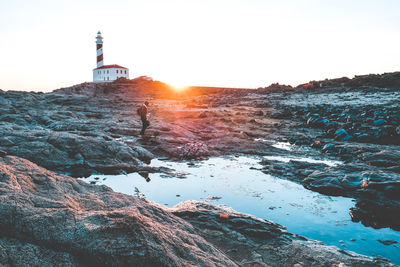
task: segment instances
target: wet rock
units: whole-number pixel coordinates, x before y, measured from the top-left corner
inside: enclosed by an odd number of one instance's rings
[[[335,149],[335,145],[330,143],[331,144],[325,144],[322,149],[322,151],[333,151]]]
[[[351,259],[355,254],[348,252],[344,252],[335,247],[327,247],[318,242],[312,241],[300,236],[293,235],[287,232],[280,226],[268,221],[260,219],[219,206],[214,206],[203,202],[191,201],[184,201],[170,210],[176,215],[188,221],[200,230],[202,236],[206,237],[211,242],[217,242],[219,245],[219,249],[228,255],[234,260],[240,263],[250,263],[256,261],[260,262],[256,266],[272,265],[283,266],[292,266],[297,263],[301,262],[305,266],[330,266],[339,262],[350,265],[355,264],[364,264],[372,266],[378,262],[370,263],[356,259]],[[219,214],[229,214],[228,219],[222,219]],[[391,263],[383,261],[383,265]]]
[[[376,240],[379,242],[385,245],[390,245],[397,244],[398,242],[394,240]]]
[[[361,134],[357,136],[357,141],[362,142],[367,142],[371,140],[371,136],[369,134],[363,133],[365,134]]]
[[[318,127],[328,127],[332,125],[332,124],[328,119],[320,117],[318,114],[314,114],[312,118],[311,116],[307,121],[307,124],[311,126]]]
[[[348,141],[353,140],[353,136],[352,135],[348,135],[344,137],[343,140],[344,141]]]
[[[387,123],[388,122],[384,119],[379,119],[377,120],[376,120],[372,123],[376,126],[379,126]]]
[[[390,206],[385,203],[378,203],[372,200],[364,199],[365,200],[358,201],[355,206],[350,209],[350,214],[353,222],[361,222],[364,226],[372,227],[377,229],[387,227],[391,228],[398,231],[400,230],[400,226],[397,215],[400,211],[398,204],[392,205]]]
[[[342,140],[347,136],[348,136],[348,134],[346,130],[342,128],[340,129],[338,129],[335,133],[335,139]]]

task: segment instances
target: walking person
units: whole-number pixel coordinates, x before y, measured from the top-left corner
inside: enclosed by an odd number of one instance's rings
[[[149,102],[147,101],[145,101],[137,110],[138,115],[140,115],[142,123],[142,129],[140,133],[143,136],[146,129],[150,124],[150,123],[147,117],[148,111]]]

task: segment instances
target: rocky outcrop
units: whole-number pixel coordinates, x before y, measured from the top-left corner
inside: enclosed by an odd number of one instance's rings
[[[365,87],[380,88],[400,88],[400,72],[394,72],[390,73],[376,74],[360,75],[356,75],[351,79],[347,77],[338,78],[334,79],[328,79],[317,81],[311,81],[308,83],[299,85],[295,88],[300,89],[310,89],[333,88],[340,88],[344,89],[349,88]]]
[[[246,154],[263,156],[292,157],[305,157],[342,161],[340,166],[328,166],[324,164],[293,161],[286,162],[271,160],[264,160],[264,172],[303,184],[306,188],[328,195],[340,195],[356,199],[355,207],[351,209],[352,219],[376,228],[385,227],[400,228],[396,215],[399,213],[400,171],[400,155],[398,149],[400,137],[399,92],[393,85],[393,77],[397,77],[398,73],[372,77],[370,82],[361,87],[350,85],[353,80],[345,79],[332,80],[317,90],[300,90],[305,88],[310,89],[318,84],[313,82],[304,87],[295,89],[277,84],[257,90],[249,90],[222,88],[193,87],[178,93],[165,84],[143,77],[132,80],[123,80],[112,83],[85,83],[45,94],[28,92],[0,91],[0,156],[12,155],[27,159],[47,169],[76,177],[99,173],[113,174],[138,171],[149,172],[169,172],[172,170],[151,168],[146,164],[154,157],[166,157],[170,159],[198,159],[228,154]],[[135,109],[145,100],[150,100],[151,125],[144,136],[139,135],[141,125]],[[276,141],[289,142],[294,149],[290,151],[273,146]],[[391,81],[389,88],[377,88],[385,76]],[[360,82],[370,78],[360,76],[356,80]]]
[[[118,173],[122,171],[133,172],[154,156],[148,150],[137,144],[135,128],[139,128],[139,122],[127,116],[123,121],[115,118],[112,112],[113,106],[112,101],[108,101],[101,98],[95,98],[95,91],[98,95],[106,88],[86,85],[88,90],[85,94],[61,95],[56,93],[48,94],[17,92],[1,92],[0,96],[4,104],[0,112],[0,150],[28,159],[46,168],[71,174],[75,176],[86,176],[92,173]],[[130,128],[123,133],[123,129],[130,124]],[[126,136],[132,138],[120,138]]]
[[[340,88],[303,91],[276,85],[268,89],[250,90],[219,88],[194,87],[182,92],[176,92],[165,84],[143,77],[133,80],[123,80],[113,83],[85,83],[67,88],[63,88],[47,94],[19,92],[0,92],[0,151],[28,159],[48,169],[78,177],[99,173],[113,174],[138,171],[160,172],[145,165],[154,157],[167,157],[173,159],[199,159],[220,155],[240,153],[262,155],[288,156],[291,152],[274,148],[271,143],[278,141],[288,141],[301,149],[297,156],[331,157],[344,162],[350,167],[326,172],[333,177],[317,180],[317,172],[325,172],[325,166],[308,166],[309,170],[318,171],[313,175],[299,164],[273,163],[264,170],[301,183],[311,189],[327,194],[359,198],[362,189],[362,201],[373,201],[377,205],[361,205],[357,207],[380,207],[399,203],[395,193],[400,190],[398,183],[393,183],[400,174],[398,146],[400,138],[399,91],[394,89],[362,88]],[[364,210],[352,213],[367,225],[396,228],[400,226],[386,220],[387,216],[378,215],[379,208]],[[139,135],[141,126],[135,108],[150,98],[151,125],[143,137]],[[382,185],[358,188],[354,185],[362,186],[359,177],[354,181],[341,178],[357,176],[363,170],[369,172],[368,176],[362,176],[367,184],[378,183]],[[351,165],[359,166],[357,171],[352,171]],[[380,222],[371,223],[372,217]]]
[[[6,157],[1,159],[0,170],[0,215],[2,219],[0,223],[1,236],[11,238],[56,252],[61,252],[72,256],[74,260],[84,265],[111,266],[181,266],[185,265],[222,266],[235,266],[234,262],[209,243],[199,236],[193,226],[163,209],[138,198],[113,192],[108,187],[91,185],[70,177],[56,174],[39,167],[29,161],[14,157]]]
[[[16,239],[2,237],[4,238],[0,238],[0,266],[63,266],[67,267],[78,266],[82,266],[71,254],[63,252],[59,252],[48,248],[42,247],[28,243],[23,243]]]
[[[279,266],[291,264],[299,264],[303,266],[317,266],[339,264],[355,266],[391,266],[386,260],[374,259],[342,251],[334,247],[327,247],[319,242],[313,241],[288,233],[279,225],[229,210],[197,202],[185,202],[171,209],[165,208],[139,198],[114,192],[106,186],[91,185],[65,175],[59,175],[38,166],[27,160],[12,156],[3,156],[0,160],[0,264],[15,266],[176,266]]]
[[[396,129],[400,126],[400,107],[397,99],[400,95],[399,90],[387,88],[382,89],[374,88],[346,88],[335,88],[288,93],[285,98],[275,102],[275,107],[279,112],[273,113],[275,117],[287,122],[287,139],[290,143],[313,149],[307,151],[303,150],[296,153],[298,157],[307,157],[328,158],[341,161],[340,166],[329,167],[323,164],[308,164],[296,162],[283,163],[276,161],[265,162],[265,172],[302,183],[306,188],[329,195],[339,195],[357,199],[357,204],[351,211],[353,220],[376,228],[389,227],[399,230],[400,226],[395,214],[399,213],[400,201],[399,197],[400,187],[400,159],[399,148],[400,136]],[[319,151],[323,154],[312,152]]]

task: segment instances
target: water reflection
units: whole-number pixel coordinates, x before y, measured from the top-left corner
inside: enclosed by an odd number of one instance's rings
[[[145,178],[146,182],[150,182],[151,180],[149,176],[149,173],[147,172],[138,172],[138,174],[144,178]]]
[[[288,231],[303,235],[309,238],[320,240],[329,245],[334,245],[363,254],[373,256],[381,256],[392,259],[395,263],[400,264],[400,250],[395,244],[385,245],[376,240],[393,240],[400,241],[400,233],[389,229],[376,229],[364,227],[361,223],[353,223],[348,211],[354,204],[352,199],[340,197],[330,197],[307,190],[298,184],[277,178],[259,171],[262,166],[258,163],[261,158],[239,157],[230,158],[212,158],[206,161],[198,162],[173,162],[153,160],[150,166],[157,167],[166,167],[175,169],[177,174],[185,174],[184,178],[154,173],[134,173],[127,175],[96,175],[83,180],[109,186],[115,191],[133,195],[137,194],[135,188],[149,200],[165,205],[172,206],[184,200],[200,200],[228,206],[238,211],[250,214],[279,223],[287,227]]]
[[[343,163],[344,162],[339,161],[329,160],[320,160],[311,158],[301,157],[291,157],[273,156],[264,156],[264,158],[268,160],[284,162],[286,163],[291,161],[295,161],[311,163],[318,164],[324,164],[331,167],[339,165]]]

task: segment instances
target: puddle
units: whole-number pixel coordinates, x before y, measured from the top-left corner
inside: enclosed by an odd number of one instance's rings
[[[292,145],[288,142],[277,142],[271,145],[276,148],[278,148],[284,150],[291,151],[293,149],[293,145]]]
[[[328,160],[319,160],[311,158],[300,158],[292,157],[272,156],[264,156],[265,159],[270,160],[284,162],[286,163],[290,161],[295,161],[311,163],[320,164],[324,164],[331,167],[341,165],[339,164],[343,164],[344,163],[340,161]]]
[[[256,138],[255,140],[254,138],[254,142],[262,142],[270,144],[273,147],[284,150],[289,151],[293,150],[293,145],[292,145],[288,142],[274,142],[270,140],[260,138]]]
[[[395,264],[400,264],[400,248],[394,245],[385,245],[376,240],[394,240],[400,242],[400,233],[389,229],[374,229],[365,227],[360,223],[352,223],[348,210],[355,204],[352,199],[340,197],[329,197],[305,189],[300,185],[290,181],[279,179],[256,170],[262,167],[258,162],[262,158],[238,157],[229,158],[211,158],[206,161],[192,163],[152,160],[151,166],[174,168],[177,172],[186,174],[186,179],[170,177],[165,178],[160,174],[150,174],[146,177],[135,173],[127,175],[96,175],[81,180],[107,185],[115,191],[132,195],[143,194],[150,200],[171,207],[184,200],[199,200],[228,206],[240,212],[251,214],[286,226],[289,232],[300,234],[312,239],[320,240],[329,245],[334,245],[340,248],[371,256],[381,256],[391,259]],[[298,160],[328,164],[338,164],[337,162],[309,159],[297,159]]]

